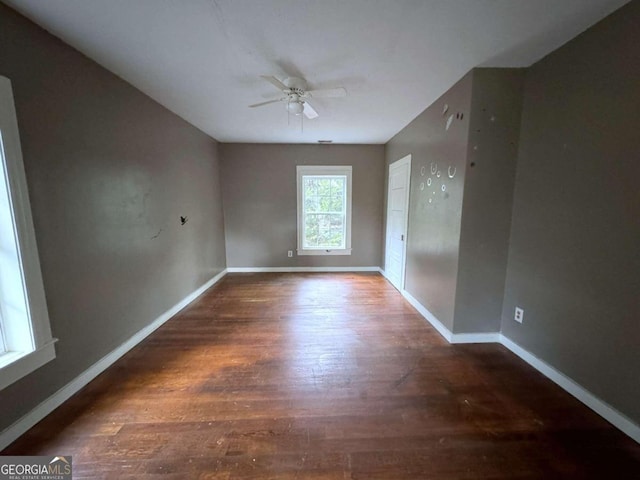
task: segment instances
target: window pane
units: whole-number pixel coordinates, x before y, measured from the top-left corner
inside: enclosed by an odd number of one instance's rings
[[[344,247],[344,219],[342,215],[331,215],[330,220],[330,233],[329,244],[334,247]]]
[[[317,181],[312,177],[304,177],[303,183],[304,187],[304,192],[305,198],[317,195]]]
[[[328,179],[325,175],[325,177],[316,177],[317,179],[318,188],[317,193],[319,195],[330,195],[331,181],[329,177]]]
[[[343,226],[343,216],[334,214],[329,216],[330,218],[329,217],[330,224],[333,229],[337,229],[342,230]]]
[[[318,246],[325,247],[329,246],[329,237],[330,233],[328,229],[321,229],[318,238]]]
[[[323,197],[319,197],[319,203],[320,207],[319,211],[329,213],[327,212],[332,212],[332,208],[331,210],[332,204],[331,197],[327,196],[321,196]]]
[[[345,178],[341,177],[336,177],[331,180],[331,186],[332,194],[335,195],[342,195],[344,194],[344,190]]]
[[[330,211],[335,212],[342,212],[343,210],[343,197],[341,196],[335,196],[331,198],[331,204]]]
[[[317,220],[318,224],[318,241],[317,246],[326,246],[327,244],[330,232],[330,223],[328,215],[316,215]]]
[[[319,227],[320,231],[328,231],[330,227],[330,215],[326,215],[322,214],[324,215],[318,215],[318,219]]]
[[[339,233],[332,232],[329,237],[328,241],[328,245],[329,247],[338,248],[343,248],[342,235],[343,234]]]
[[[305,219],[305,227],[304,246],[318,246],[318,239],[319,227],[317,217],[316,215],[307,215]]]
[[[314,213],[315,212],[319,212],[320,210],[320,204],[318,201],[318,197],[314,196],[307,196],[305,199],[305,203],[304,207],[306,212]]]

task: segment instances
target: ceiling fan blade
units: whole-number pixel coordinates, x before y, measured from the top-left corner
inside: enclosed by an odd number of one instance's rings
[[[286,99],[286,97],[282,97],[282,98],[271,100],[255,104],[249,105],[249,108],[253,108],[262,106],[274,103],[280,102]]]
[[[313,90],[306,92],[310,97],[321,98],[325,98],[346,97],[347,93],[346,89],[342,87],[327,89]]]
[[[305,116],[309,119],[313,119],[318,117],[319,115],[311,105],[306,101],[305,100],[303,107],[303,112]]]
[[[262,78],[273,85],[281,91],[287,90],[289,88],[281,82],[276,78],[272,76],[261,75],[261,79]]]

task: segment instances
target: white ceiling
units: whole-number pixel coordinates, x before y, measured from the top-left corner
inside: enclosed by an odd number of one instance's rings
[[[624,4],[628,0],[183,0],[2,0],[133,85],[192,124],[222,142],[311,143],[328,138],[337,143],[385,143],[472,68],[478,66],[528,66]],[[246,106],[278,95],[274,87],[259,78],[260,74],[305,77],[312,88],[346,87],[347,98],[313,100],[313,105],[321,117],[304,121],[304,133],[300,132],[299,116],[289,122],[283,103],[252,109]]]

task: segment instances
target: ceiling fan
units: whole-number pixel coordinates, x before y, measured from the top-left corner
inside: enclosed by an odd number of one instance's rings
[[[333,88],[331,89],[307,90],[307,84],[305,80],[295,77],[291,77],[285,78],[282,82],[273,76],[262,75],[261,78],[272,84],[285,95],[279,98],[251,105],[248,107],[253,108],[279,102],[286,102],[286,109],[290,114],[299,115],[303,114],[309,119],[313,119],[319,116],[315,109],[309,103],[309,98],[328,98],[343,97],[347,95],[346,90],[342,87]]]

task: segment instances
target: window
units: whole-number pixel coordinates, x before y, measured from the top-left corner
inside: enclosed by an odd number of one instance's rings
[[[51,334],[30,208],[28,193],[21,152],[14,104],[10,81],[0,76],[0,390],[55,358],[54,341]]]
[[[297,166],[298,212],[298,255],[351,255],[351,182],[352,166]]]

